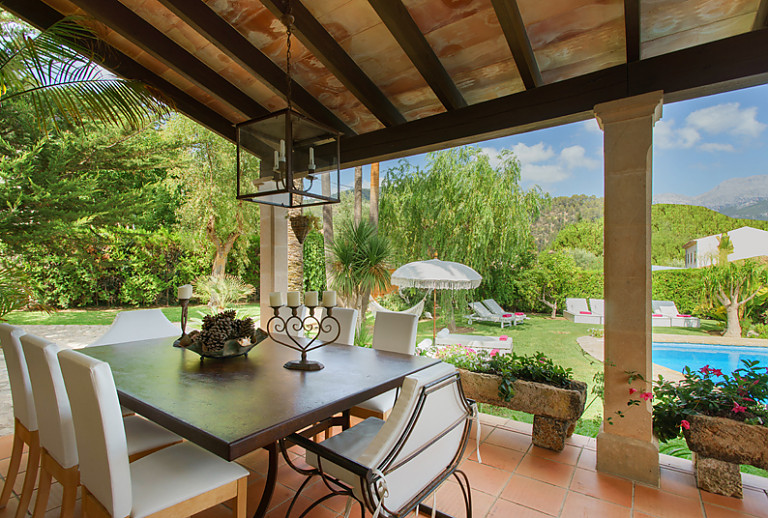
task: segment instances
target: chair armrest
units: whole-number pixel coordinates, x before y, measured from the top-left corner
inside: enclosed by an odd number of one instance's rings
[[[365,479],[371,470],[367,467],[353,460],[323,446],[322,443],[316,443],[296,433],[289,435],[286,439],[317,455],[362,478]]]

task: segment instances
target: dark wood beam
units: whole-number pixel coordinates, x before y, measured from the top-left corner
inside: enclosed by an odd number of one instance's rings
[[[525,28],[516,0],[490,0],[493,6],[522,80],[526,89],[532,89],[543,84],[540,71]]]
[[[446,109],[451,110],[467,106],[466,101],[428,42],[404,5],[401,0],[368,0],[398,43]]]
[[[624,0],[625,35],[626,43],[626,62],[635,62],[640,60],[641,50],[640,13],[640,0]]]
[[[403,116],[387,97],[359,67],[327,31],[298,0],[292,0],[291,5],[294,22],[294,33],[299,39],[325,67],[329,69],[344,86],[376,117],[386,126],[396,126],[406,121]],[[284,2],[280,0],[261,0],[263,5],[268,8],[273,15],[281,19],[284,12]]]
[[[768,0],[760,0],[760,1],[753,26],[753,30],[757,30],[762,29],[768,26]]]
[[[667,103],[768,83],[768,63],[764,50],[768,45],[768,28],[643,60],[625,64],[518,93],[407,123],[396,128],[388,128],[341,140],[343,168],[505,136],[592,118],[594,105],[645,93],[661,90]]]
[[[252,45],[248,39],[221,17],[210,7],[200,0],[160,0],[160,2],[209,41],[230,58],[255,76],[259,78],[276,93],[284,97],[286,95],[287,81],[287,74],[267,56],[257,48]],[[355,135],[354,131],[292,78],[291,82],[292,102],[297,108],[316,120],[334,128],[344,134]]]
[[[211,94],[229,104],[247,116],[253,118],[263,116],[269,113],[265,108],[194,56],[121,3],[116,0],[71,0],[74,4],[90,15],[102,22],[140,48]]]

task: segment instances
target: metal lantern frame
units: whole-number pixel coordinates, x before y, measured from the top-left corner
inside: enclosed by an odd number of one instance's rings
[[[333,128],[308,117],[290,108],[286,108],[261,117],[236,124],[237,172],[237,199],[287,208],[295,208],[340,203],[340,143],[341,133]],[[244,127],[273,119],[279,120],[285,118],[285,135],[268,135],[269,139],[279,142],[282,138],[285,142],[285,171],[276,171],[270,176],[262,176],[255,184],[266,184],[273,180],[277,188],[252,192],[244,192],[241,156],[243,145],[241,141],[241,131]],[[335,172],[332,168],[324,170],[310,170],[302,171],[297,174],[294,170],[294,149],[295,145],[293,133],[294,118],[305,124],[312,125],[328,135],[316,137],[317,142],[335,138]],[[296,186],[294,180],[312,175],[335,175],[335,196],[333,181],[330,196],[306,191]],[[287,195],[287,203],[276,202],[269,198],[276,196],[281,197]]]

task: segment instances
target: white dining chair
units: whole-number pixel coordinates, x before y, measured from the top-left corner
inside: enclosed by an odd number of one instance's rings
[[[63,492],[60,514],[61,518],[74,516],[75,505],[80,476],[78,466],[79,459],[71,410],[59,364],[57,354],[62,348],[54,343],[27,333],[20,338],[29,373],[38,421],[40,445],[42,449],[40,478],[33,518],[42,518],[46,511],[53,477],[61,484]],[[136,460],[153,452],[182,441],[181,437],[143,418],[134,415],[124,418],[128,454],[131,461]]]
[[[471,497],[467,476],[457,469],[467,444],[473,417],[475,413],[474,403],[464,397],[458,373],[454,366],[441,363],[408,376],[405,380],[393,411],[386,423],[378,418],[369,418],[321,443],[315,443],[297,434],[291,435],[288,440],[306,449],[306,463],[315,468],[295,496],[291,508],[314,476],[321,475],[331,495],[345,495],[357,501],[364,517],[366,507],[374,516],[405,517],[453,474],[462,489],[467,516],[471,518]],[[319,503],[325,500],[325,496],[310,505],[301,516],[305,516]],[[348,504],[347,513],[352,509]]]
[[[412,355],[415,353],[418,320],[418,316],[412,314],[388,312],[377,312],[375,317],[372,346],[376,350]],[[397,388],[370,399],[351,409],[350,414],[361,418],[374,417],[385,419],[393,407],[397,396]]]
[[[171,446],[129,463],[125,431],[122,421],[116,388],[110,367],[107,363],[91,358],[73,350],[63,350],[58,356],[70,403],[79,455],[80,478],[83,488],[83,509],[85,517],[143,518],[153,516],[168,518],[189,516],[234,498],[233,517],[245,518],[247,498],[247,470],[237,464],[228,462],[201,448],[188,442]]]
[[[158,338],[177,337],[181,335],[181,328],[170,322],[160,309],[145,309],[119,312],[110,327],[103,335],[93,342],[89,346],[107,345]]]
[[[318,339],[327,341],[335,338],[338,330],[338,338],[336,338],[335,343],[347,345],[354,345],[356,329],[356,324],[359,312],[355,309],[337,307],[332,309],[332,316],[338,321],[338,325],[331,320],[327,320],[318,333]],[[327,314],[326,308],[322,308],[318,317],[321,321]]]

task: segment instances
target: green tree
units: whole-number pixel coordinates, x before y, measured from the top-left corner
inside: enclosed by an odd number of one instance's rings
[[[741,308],[756,297],[762,289],[768,286],[768,271],[765,266],[753,260],[745,260],[741,262],[727,262],[708,267],[704,276],[704,281],[707,294],[711,303],[718,303],[725,308],[727,317],[724,337],[741,337],[741,325],[739,314]]]
[[[551,250],[578,249],[586,250],[598,257],[603,257],[603,218],[595,220],[583,220],[569,225],[563,228],[556,236],[551,246]]]
[[[578,280],[576,275],[577,267],[573,257],[566,252],[561,251],[540,254],[537,262],[533,267],[522,272],[516,279],[517,289],[526,302],[533,308],[538,302],[550,309],[552,318],[556,317],[558,309],[564,305],[565,298],[573,294],[577,288]]]

